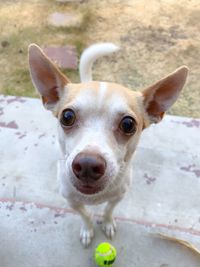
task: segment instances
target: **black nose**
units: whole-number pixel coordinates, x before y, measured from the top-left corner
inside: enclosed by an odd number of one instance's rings
[[[98,180],[104,175],[106,167],[106,162],[104,158],[101,155],[93,153],[94,154],[90,153],[82,152],[75,157],[72,163],[72,167],[73,171],[77,178],[85,182],[90,182]]]

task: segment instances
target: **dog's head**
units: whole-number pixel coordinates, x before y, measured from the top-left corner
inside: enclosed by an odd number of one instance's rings
[[[118,84],[94,81],[77,84],[72,84],[45,55],[37,45],[31,45],[29,51],[29,59],[31,76],[34,84],[41,96],[44,105],[47,109],[51,110],[58,120],[59,128],[59,140],[66,163],[66,175],[73,186],[80,192],[84,194],[94,194],[103,190],[111,185],[115,185],[119,183],[123,180],[123,176],[130,163],[140,136],[143,129],[147,127],[152,123],[156,123],[160,121],[165,113],[176,100],[185,82],[188,70],[187,67],[182,67],[141,92],[135,92],[124,87]]]

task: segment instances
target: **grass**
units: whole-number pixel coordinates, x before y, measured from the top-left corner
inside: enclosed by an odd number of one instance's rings
[[[0,63],[1,67],[0,78],[0,93],[4,94],[19,95],[23,96],[36,97],[38,96],[31,82],[28,69],[27,52],[28,45],[31,43],[36,43],[41,46],[54,45],[71,45],[76,47],[78,55],[79,56],[86,45],[85,39],[86,39],[84,30],[91,21],[92,17],[89,9],[85,9],[85,7],[75,5],[71,6],[59,5],[52,1],[44,0],[42,4],[38,1],[31,0],[26,3],[21,0],[16,1],[6,1],[2,4],[0,11],[0,28],[4,29],[1,35],[0,44]],[[67,11],[73,12],[75,9],[82,14],[83,18],[80,27],[59,28],[55,28],[48,25],[47,21],[48,15],[55,11],[59,12],[60,11],[64,12]],[[70,80],[77,82],[79,81],[78,70],[63,70]]]
[[[96,42],[113,42],[120,46],[121,50],[117,53],[101,59],[96,63],[93,73],[94,79],[116,82],[133,89],[142,89],[171,72],[181,65],[187,65],[190,69],[188,80],[180,97],[170,111],[170,114],[195,117],[200,117],[199,101],[200,97],[199,83],[200,71],[199,59],[200,55],[199,43],[200,35],[200,9],[198,5],[198,0],[191,0],[172,1],[164,0],[160,1],[149,0],[147,5],[146,0],[134,1],[122,1],[106,0],[87,0],[77,3],[58,4],[55,0],[3,0],[0,5],[0,27],[1,31],[0,40],[0,93],[35,97],[37,95],[31,83],[28,71],[27,48],[30,43],[36,43],[40,46],[60,46],[71,45],[77,47],[78,57],[86,46]],[[83,15],[82,23],[74,27],[63,27],[57,28],[48,25],[48,16],[54,12],[71,12]],[[79,82],[78,70],[63,70],[72,82]]]

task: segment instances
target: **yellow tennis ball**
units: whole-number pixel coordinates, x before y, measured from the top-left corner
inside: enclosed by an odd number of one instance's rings
[[[106,242],[104,243],[99,244],[95,250],[94,258],[97,265],[100,267],[112,266],[116,258],[117,252],[116,254],[116,249],[110,244]]]

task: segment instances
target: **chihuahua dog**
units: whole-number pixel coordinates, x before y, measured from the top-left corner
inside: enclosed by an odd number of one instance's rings
[[[133,156],[142,131],[153,123],[159,123],[166,112],[177,99],[185,83],[188,71],[187,66],[182,66],[167,76],[140,92],[136,92],[116,83],[92,80],[91,69],[94,62],[98,57],[117,51],[118,47],[110,43],[103,43],[91,46],[82,54],[80,62],[80,71],[81,83],[72,83],[41,50],[37,45],[31,44],[29,48],[29,62],[31,77],[34,85],[40,93],[44,107],[52,112],[57,119],[58,125],[58,140],[61,152],[61,158],[58,162],[58,176],[61,193],[68,201],[71,207],[81,215],[84,223],[80,233],[80,239],[85,248],[91,243],[94,233],[91,214],[86,209],[85,205],[96,205],[107,201],[102,221],[102,227],[105,234],[108,238],[113,238],[116,231],[116,225],[112,215],[114,208],[122,199],[129,186],[133,169]]]

